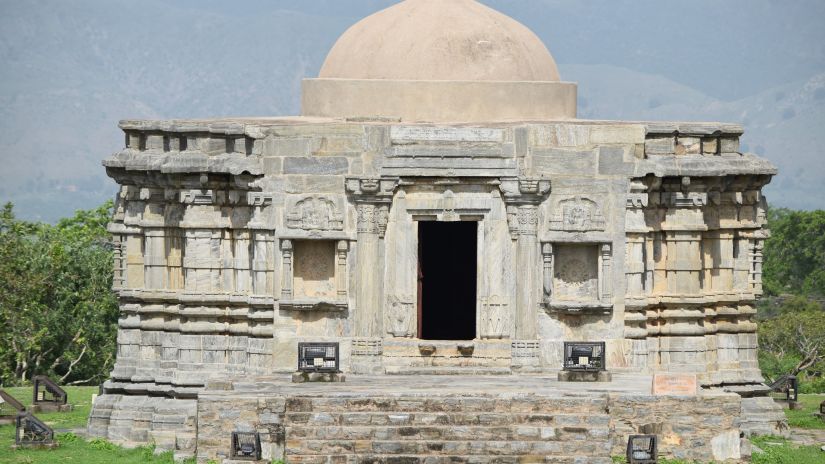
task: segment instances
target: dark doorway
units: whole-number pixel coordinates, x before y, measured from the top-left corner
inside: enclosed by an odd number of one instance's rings
[[[477,222],[419,222],[418,326],[419,338],[434,340],[471,340],[475,338],[476,326],[477,247]]]

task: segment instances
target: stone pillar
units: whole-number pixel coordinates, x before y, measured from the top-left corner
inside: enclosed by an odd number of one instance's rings
[[[387,225],[389,209],[392,202],[393,193],[398,183],[398,179],[377,179],[347,178],[346,189],[351,201],[355,204],[357,215],[357,230],[355,274],[356,284],[355,306],[353,336],[358,337],[383,337],[384,331],[383,296],[384,264],[381,254],[383,240]]]
[[[516,269],[520,272],[516,290],[515,327],[514,339],[537,339],[537,329],[536,310],[538,303],[536,297],[535,284],[537,280],[537,241],[538,211],[536,206],[532,205],[515,206],[518,225],[516,251]]]
[[[353,314],[351,370],[356,373],[374,374],[383,372],[382,361],[384,329],[383,290],[385,267],[382,255],[382,244],[387,226],[389,211],[398,182],[397,178],[372,179],[368,178],[347,178],[345,183],[346,191],[357,212],[357,239],[355,245],[355,271],[353,277],[356,281]]]
[[[382,217],[386,221],[386,207],[376,203],[360,203],[356,205],[358,221],[357,227],[356,298],[355,335],[361,337],[379,337],[383,335],[383,315],[381,301],[383,278],[383,266],[380,262],[380,235]]]
[[[501,180],[502,197],[507,206],[508,223],[511,235],[516,242],[516,269],[519,276],[516,283],[513,339],[518,340],[535,340],[537,336],[537,315],[539,308],[539,295],[543,286],[543,278],[539,279],[542,266],[539,260],[538,228],[539,216],[538,205],[547,198],[550,191],[550,180],[506,178]]]

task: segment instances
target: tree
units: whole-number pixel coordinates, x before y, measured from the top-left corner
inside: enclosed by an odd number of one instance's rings
[[[773,379],[785,374],[797,375],[801,374],[811,378],[820,377],[825,367],[825,309],[817,302],[798,296],[786,300],[780,304],[776,316],[760,323],[759,329],[760,351],[760,364],[766,376]]]
[[[809,296],[817,298],[825,297],[825,210],[809,211],[794,211],[782,208],[776,208],[768,211],[768,225],[772,236],[765,242],[764,257],[764,270],[763,277],[765,290],[770,295],[792,294]]]
[[[94,382],[104,378],[113,363],[118,312],[117,302],[111,290],[112,274],[112,254],[109,236],[105,228],[110,216],[111,202],[94,210],[78,211],[74,217],[62,220],[56,225],[29,222],[16,219],[11,203],[4,206],[0,215],[0,325],[4,328],[0,335],[0,381],[3,385],[24,383],[36,374],[47,374],[69,384]]]

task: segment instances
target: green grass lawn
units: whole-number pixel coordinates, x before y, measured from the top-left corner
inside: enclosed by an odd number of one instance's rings
[[[803,395],[799,395],[799,402],[804,408],[796,410],[786,410],[786,414],[790,426],[808,429],[825,429],[825,421],[813,415],[813,413],[818,412],[820,404],[825,398],[825,394],[807,394]]]
[[[145,447],[127,450],[100,439],[88,441],[70,433],[55,433],[60,446],[54,449],[44,450],[21,450],[13,451],[10,447],[14,442],[14,425],[2,425],[0,429],[0,464],[39,464],[62,463],[93,464],[108,464],[112,463],[135,464],[147,463],[158,464],[173,464],[172,452],[154,455],[152,447]],[[73,411],[62,413],[41,413],[36,416],[55,430],[84,429],[90,412],[92,395],[98,391],[97,387],[64,387],[68,394],[68,402],[74,406]],[[31,403],[32,388],[7,388],[6,391],[27,406]]]

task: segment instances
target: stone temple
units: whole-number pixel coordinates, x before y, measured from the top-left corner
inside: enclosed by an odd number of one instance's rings
[[[761,190],[777,171],[768,161],[740,151],[741,125],[717,123],[598,121],[576,119],[577,84],[561,81],[554,60],[542,42],[523,25],[473,0],[406,0],[356,23],[334,45],[317,78],[303,80],[302,116],[200,120],[120,121],[126,147],[102,163],[120,188],[110,229],[115,242],[114,285],[120,304],[117,363],[93,405],[88,431],[126,445],[153,442],[179,456],[233,463],[231,432],[259,432],[263,460],[284,459],[289,463],[610,462],[610,455],[622,455],[629,434],[655,433],[662,455],[703,460],[744,458],[750,433],[784,433],[783,413],[767,396],[758,364],[754,301],[760,296],[766,202]],[[338,342],[344,383],[292,383],[300,342]],[[604,359],[610,382],[560,382],[565,342],[605,342]],[[671,374],[699,385],[686,395],[653,393],[653,377]]]

